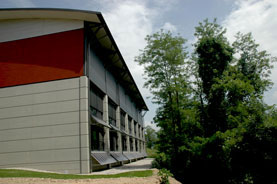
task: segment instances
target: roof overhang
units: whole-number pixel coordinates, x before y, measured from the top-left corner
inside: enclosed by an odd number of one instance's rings
[[[88,11],[79,10],[67,9],[44,8],[16,8],[14,9],[0,9],[0,20],[17,19],[61,19],[80,20],[89,21],[93,22],[100,23],[99,17],[97,16],[101,14],[100,12]]]
[[[108,52],[106,53],[111,53],[109,57],[110,61],[109,66],[117,70],[115,74],[120,78],[119,82],[122,84],[129,94],[134,100],[137,106],[142,110],[148,111],[148,108],[134,80],[122,56],[104,19],[100,12],[80,10],[67,9],[45,8],[21,8],[17,9],[0,9],[0,20],[19,19],[58,19],[77,20],[81,20],[85,22],[98,24],[99,27],[101,27],[101,30],[97,32],[96,36],[99,41],[100,45]],[[92,26],[90,30],[94,31],[98,28]]]

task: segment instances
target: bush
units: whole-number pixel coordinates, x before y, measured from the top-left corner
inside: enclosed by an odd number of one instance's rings
[[[159,177],[160,175],[160,179],[158,180],[160,180],[160,184],[169,184],[169,177],[172,176],[173,176],[170,172],[169,170],[162,168],[164,169],[159,170],[158,175]]]
[[[158,150],[154,149],[147,148],[146,153],[147,151],[148,158],[156,158],[157,156],[157,151]]]
[[[165,154],[163,153],[159,153],[155,155],[155,159],[152,163],[152,167],[155,168],[160,169],[164,168],[168,168],[168,159],[167,159]]]

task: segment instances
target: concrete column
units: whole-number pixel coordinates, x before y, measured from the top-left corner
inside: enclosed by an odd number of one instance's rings
[[[89,121],[89,102],[88,98],[89,94],[89,81],[87,77],[85,76],[81,76],[79,82],[79,99],[80,97],[79,106],[79,122],[79,144],[80,153],[79,151],[80,157],[79,156],[80,162],[80,173],[89,173],[91,168],[90,163],[90,138],[89,133],[90,128]],[[81,148],[83,144],[85,148]]]
[[[145,137],[144,128],[142,128],[142,139],[145,143]]]
[[[117,141],[118,145],[118,151],[121,152],[123,151],[122,144],[122,136],[120,132],[117,132],[117,137],[118,137]]]
[[[105,133],[104,137],[105,149],[104,150],[109,153],[110,151],[110,133],[109,135],[110,131],[108,127],[104,127],[104,131]]]
[[[109,124],[108,111],[108,97],[109,96],[105,95],[103,101],[103,117],[104,123],[105,121],[108,125]],[[108,127],[104,127],[105,135],[104,135],[105,151],[107,151],[109,154],[110,150],[110,132]]]
[[[134,120],[132,119],[131,121],[132,133],[131,133],[134,137],[134,127],[135,129],[134,124]]]
[[[120,106],[117,106],[116,111],[116,125],[119,129],[119,131],[121,127],[120,120]],[[120,152],[122,152],[123,148],[122,150],[122,137],[120,132],[117,132],[117,134],[118,140],[117,138],[118,150]]]
[[[139,132],[138,123],[136,123],[136,128],[135,126],[137,134],[136,137],[139,138],[139,134],[138,130]]]
[[[127,133],[129,131],[128,122],[128,116],[126,112],[125,117],[125,132]],[[130,152],[130,144],[129,137],[130,136],[126,135],[126,140],[127,148],[127,152]]]
[[[126,136],[126,140],[127,148],[127,152],[130,152],[130,138],[127,134]]]
[[[128,133],[129,129],[128,120],[128,116],[126,112],[125,117],[125,132]]]
[[[120,125],[121,127],[120,122],[120,106],[117,106],[116,111],[116,125],[120,130]]]
[[[108,125],[109,123],[108,108],[108,97],[109,96],[105,95],[103,101],[103,117],[104,123],[105,121]]]

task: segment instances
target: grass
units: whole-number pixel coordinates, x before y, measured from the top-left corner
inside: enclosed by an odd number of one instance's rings
[[[106,178],[110,178],[129,177],[148,177],[153,175],[153,171],[152,170],[138,171],[134,171],[117,174],[105,175],[83,175],[65,174],[47,173],[41,172],[27,171],[23,170],[5,169],[0,169],[0,178],[15,177],[34,178],[42,178],[61,179],[89,179]]]

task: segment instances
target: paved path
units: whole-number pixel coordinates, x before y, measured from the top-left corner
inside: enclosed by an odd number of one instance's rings
[[[144,159],[121,166],[106,170],[94,172],[90,174],[94,175],[111,174],[116,174],[126,172],[133,171],[144,170],[151,169],[151,162],[154,160],[151,158],[146,158]]]

